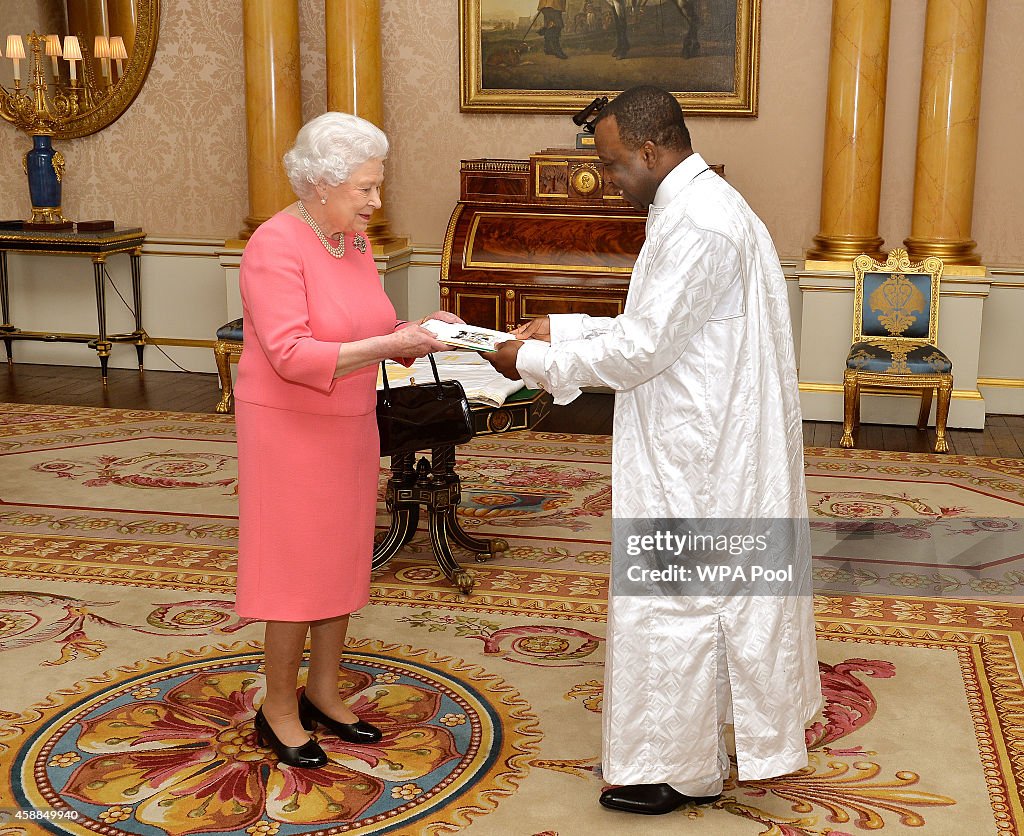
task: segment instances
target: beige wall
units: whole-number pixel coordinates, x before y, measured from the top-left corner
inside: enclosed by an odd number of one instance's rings
[[[163,2],[157,53],[145,87],[126,113],[110,127],[92,136],[57,143],[67,160],[63,192],[64,215],[73,219],[113,218],[120,223],[142,226],[148,233],[221,238],[236,235],[247,212],[244,93],[240,4],[207,0]],[[0,123],[0,215],[4,218],[29,217],[28,186],[19,161],[31,142],[7,123]],[[5,7],[20,0],[0,0]]]
[[[68,160],[64,205],[69,218],[114,217],[164,236],[234,238],[246,213],[244,105],[240,4],[201,0],[164,2],[157,58],[141,96],[115,125],[97,135],[59,144]],[[395,146],[388,168],[391,227],[423,246],[438,246],[458,191],[458,160],[482,156],[519,158],[542,148],[570,145],[576,132],[568,117],[458,113],[458,17],[456,0],[382,0],[386,128]],[[760,114],[756,119],[694,117],[690,122],[696,148],[712,161],[725,163],[728,176],[766,221],[783,256],[798,257],[818,228],[824,109],[831,5],[827,0],[763,0]],[[1019,33],[1024,30],[1024,4],[995,0],[989,3],[974,228],[979,250],[986,264],[1024,264],[1023,157],[1017,152],[1016,123],[1024,86],[1024,65],[1017,59]],[[893,4],[888,111],[880,231],[888,247],[899,245],[909,232],[917,103],[925,0],[901,0]],[[307,117],[324,108],[323,8],[319,0],[300,0],[304,60],[303,113]],[[28,216],[28,194],[19,161],[29,141],[10,126],[0,125],[0,218]],[[6,11],[18,0],[0,0],[0,22],[13,19]]]

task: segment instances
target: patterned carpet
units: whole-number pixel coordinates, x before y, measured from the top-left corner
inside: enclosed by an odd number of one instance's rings
[[[811,763],[803,772],[770,781],[729,783],[719,803],[641,821],[598,807],[602,660],[610,529],[609,438],[535,433],[481,437],[460,450],[465,528],[474,535],[505,537],[512,547],[497,562],[470,564],[478,582],[471,597],[456,594],[434,563],[423,531],[375,578],[371,604],[353,620],[343,684],[360,714],[386,732],[381,746],[359,747],[322,735],[332,763],[320,772],[284,769],[253,740],[252,717],[261,699],[260,626],[238,619],[231,610],[236,519],[233,423],[231,417],[0,404],[0,834],[440,834],[459,832],[535,836],[680,833],[842,836],[872,830],[929,834],[1021,833],[1024,772],[1024,705],[1020,666],[1024,608],[1011,600],[1021,590],[1019,523],[1024,481],[1021,461],[808,449],[809,501],[815,540],[819,651],[826,710],[807,734]]]

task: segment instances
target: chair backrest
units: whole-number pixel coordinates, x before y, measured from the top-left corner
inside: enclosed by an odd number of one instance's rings
[[[866,254],[854,258],[855,296],[853,341],[860,342],[880,339],[935,344],[937,337],[940,280],[943,268],[942,261],[934,256],[917,263],[911,263],[906,249],[893,249],[885,263],[879,262]]]

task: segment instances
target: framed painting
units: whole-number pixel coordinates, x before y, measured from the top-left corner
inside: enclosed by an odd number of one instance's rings
[[[639,84],[651,83],[673,92],[686,114],[757,116],[760,0],[460,0],[460,106],[463,111],[566,113],[578,111],[598,95],[612,95]]]

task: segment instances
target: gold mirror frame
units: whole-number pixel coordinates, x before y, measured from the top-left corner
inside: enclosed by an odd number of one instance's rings
[[[86,136],[97,132],[113,123],[124,113],[141,91],[153,61],[158,39],[160,11],[160,0],[134,0],[137,10],[136,33],[131,55],[126,64],[124,75],[110,90],[109,94],[93,108],[62,120],[61,128],[55,132],[55,138],[68,139]]]

